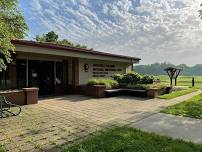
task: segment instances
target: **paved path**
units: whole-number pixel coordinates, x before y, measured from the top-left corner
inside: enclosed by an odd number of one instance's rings
[[[158,113],[151,116],[131,124],[130,126],[144,131],[156,133],[158,134],[167,136],[178,139],[182,139],[186,141],[190,141],[196,143],[202,143],[202,120],[200,119],[196,119],[185,117],[170,115],[168,114]],[[168,105],[171,105],[175,103],[177,103],[191,97],[196,94],[200,93],[200,91],[199,91],[179,98],[170,100],[171,101],[173,101]]]
[[[23,106],[22,113],[18,116],[4,119],[0,119],[0,144],[3,144],[10,152],[25,151],[53,151],[57,151],[60,146],[64,144],[69,144],[73,142],[77,142],[87,136],[103,129],[132,124],[146,118],[157,113],[166,106],[174,104],[185,99],[185,97],[178,98],[175,100],[170,100],[148,99],[123,96],[124,97],[119,97],[99,99],[94,99],[78,95],[71,95],[67,96],[42,100],[37,105]],[[199,92],[186,96],[186,98],[190,98],[195,95],[201,93]]]
[[[132,127],[137,128],[144,131],[157,133],[158,134],[167,136],[193,142],[196,143],[202,143],[202,120],[199,120],[191,118],[176,116],[166,114],[158,113],[140,121],[131,125]]]

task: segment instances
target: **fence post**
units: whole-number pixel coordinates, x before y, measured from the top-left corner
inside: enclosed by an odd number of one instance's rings
[[[195,85],[195,80],[193,76],[192,78],[192,87],[196,86]]]

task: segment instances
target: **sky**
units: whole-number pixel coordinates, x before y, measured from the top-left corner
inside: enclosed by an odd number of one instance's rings
[[[19,0],[20,4],[19,5],[22,12],[25,17],[30,29],[27,38],[33,40],[35,36],[54,30],[61,38],[65,38],[75,43],[85,44],[90,48],[94,48],[94,50],[130,56],[138,57],[142,59],[141,64],[149,64],[157,62],[168,62],[176,64],[185,64],[189,65],[202,64],[202,19],[200,19],[198,11],[200,7],[201,0]]]

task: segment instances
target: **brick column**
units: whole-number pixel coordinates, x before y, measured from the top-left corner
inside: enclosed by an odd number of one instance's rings
[[[25,100],[27,105],[33,104],[37,104],[38,102],[38,90],[40,89],[36,88],[23,88],[23,90],[25,94]]]

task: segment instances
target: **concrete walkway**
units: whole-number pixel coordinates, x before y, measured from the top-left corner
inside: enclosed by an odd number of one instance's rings
[[[196,143],[202,143],[202,121],[201,119],[197,119],[179,116],[177,116],[166,114],[160,113],[156,113],[146,118],[131,124],[130,126],[148,132],[156,133],[162,135],[163,135],[177,139],[182,139],[186,141],[190,141]],[[186,100],[196,95],[201,93],[201,91],[199,91],[183,96],[171,100],[167,100],[169,101],[167,105],[165,102],[164,106],[168,106],[176,104]],[[163,106],[162,109],[164,108]]]
[[[202,143],[202,120],[185,117],[176,116],[160,113],[153,115],[136,123],[133,123],[131,126],[147,132],[151,132],[170,137],[178,139],[182,139],[186,141],[190,141],[196,143]]]

